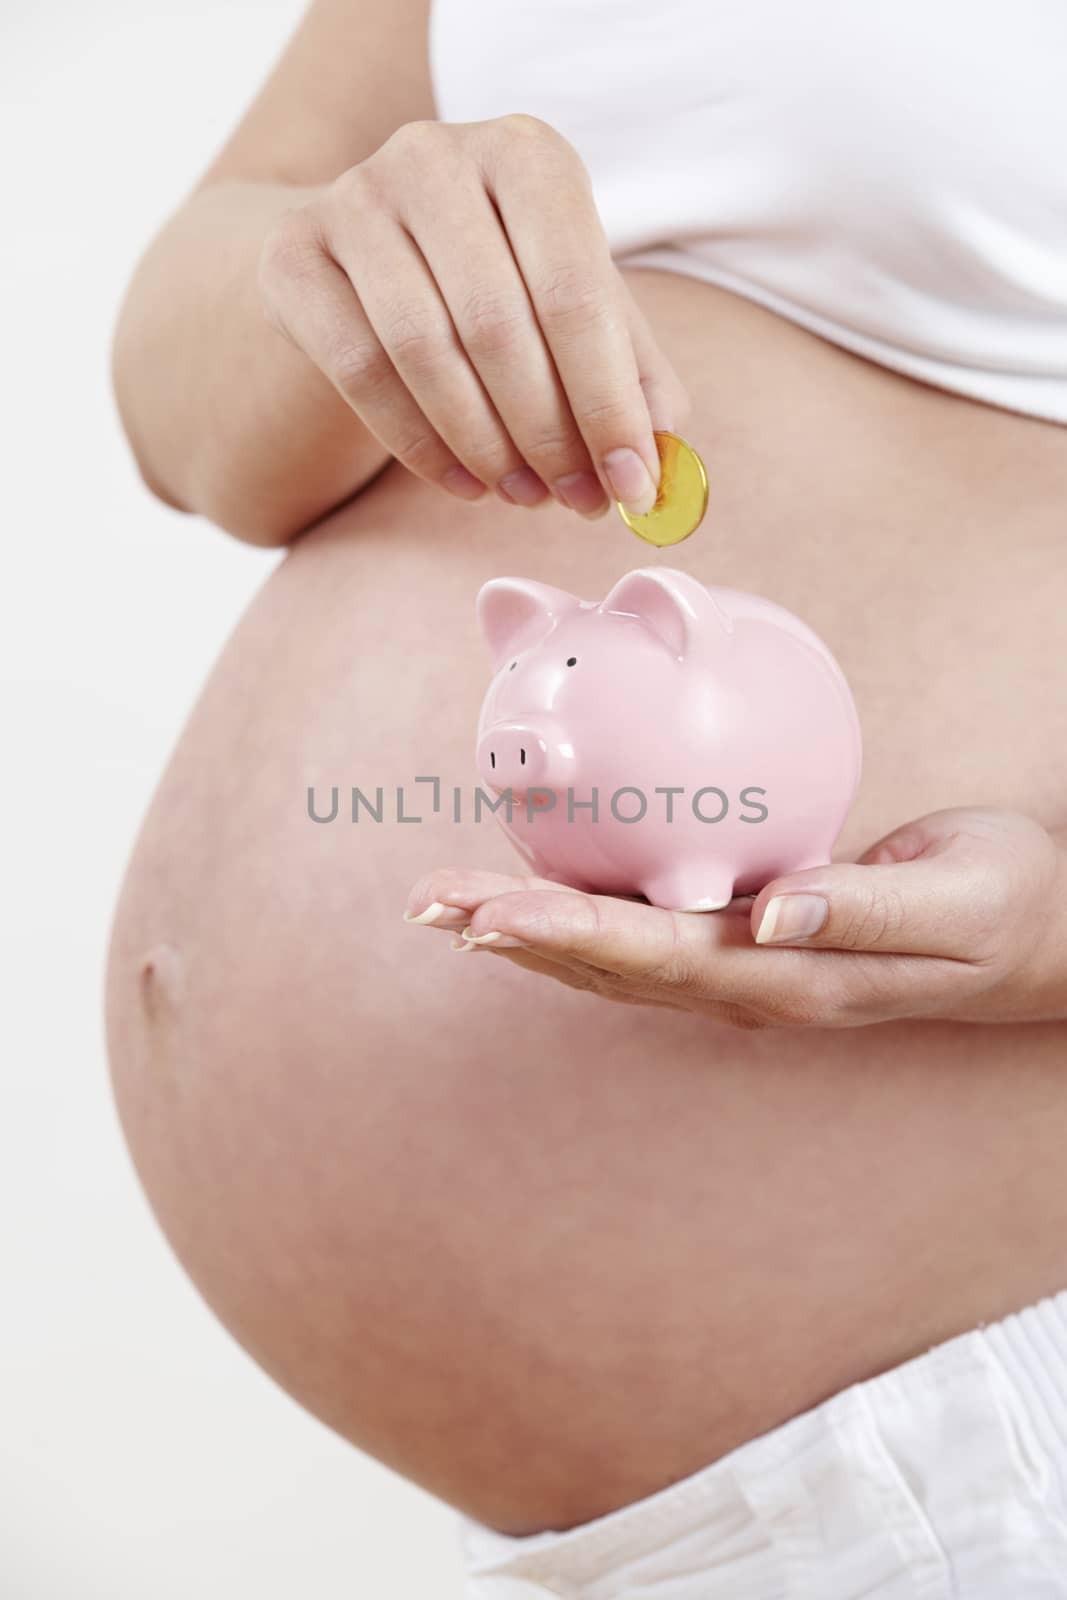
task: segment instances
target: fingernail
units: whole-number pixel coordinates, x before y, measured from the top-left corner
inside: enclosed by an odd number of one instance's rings
[[[632,515],[645,515],[653,509],[657,495],[657,488],[640,456],[631,448],[620,448],[610,452],[603,458],[603,468],[612,488],[615,499]]]
[[[487,486],[460,465],[456,465],[447,470],[443,475],[441,480],[442,484],[448,491],[465,500],[476,500],[486,493]]]
[[[459,941],[452,941],[450,945],[450,949],[455,952],[462,953],[475,950],[478,947],[473,943],[467,940],[462,939]]]
[[[430,924],[436,921],[446,909],[443,903],[433,901],[420,913],[414,915],[405,909],[402,916],[405,922],[417,924]]]
[[[775,944],[788,942],[815,934],[824,925],[828,914],[828,901],[822,896],[803,893],[795,893],[773,897],[765,909],[756,936],[756,942],[762,944]]]
[[[554,488],[558,496],[570,508],[586,516],[598,516],[608,509],[605,500],[604,490],[595,474],[584,471],[563,476],[555,481]]]
[[[523,948],[521,941],[498,931],[492,930],[480,935],[471,934],[469,926],[462,930],[461,937],[465,939],[474,945],[491,945],[495,948]]]
[[[523,467],[504,476],[497,484],[497,492],[507,501],[518,506],[532,507],[540,503],[549,493],[547,487],[535,472],[527,467]]]
[[[415,916],[405,909],[402,920],[413,925],[429,925],[450,931],[458,931],[470,915],[469,910],[434,901],[422,912]]]

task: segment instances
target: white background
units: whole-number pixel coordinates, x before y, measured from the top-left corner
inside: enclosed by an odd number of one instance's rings
[[[0,0],[0,718],[0,1595],[3,1600],[238,1600],[455,1600],[462,1590],[453,1512],[324,1430],[270,1383],[212,1318],[172,1258],[137,1186],[111,1103],[102,1042],[101,992],[108,923],[131,840],[187,710],[228,631],[276,559],[155,504],[138,481],[120,434],[108,384],[108,347],[118,302],[137,254],[228,132],[300,14],[299,0]]]

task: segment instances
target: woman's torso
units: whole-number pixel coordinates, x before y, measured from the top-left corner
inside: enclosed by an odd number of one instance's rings
[[[145,1181],[172,1240],[219,1313],[287,1387],[351,1439],[478,1518],[513,1533],[572,1524],[653,1489],[850,1382],[1067,1281],[1067,1027],[904,1023],[857,1030],[741,1033],[692,1015],[609,1005],[512,969],[491,955],[456,963],[444,936],[400,923],[408,886],[438,864],[520,868],[492,821],[411,825],[312,825],[304,811],[306,785],[412,786],[417,774],[472,785],[474,722],[488,675],[471,609],[481,582],[511,571],[596,596],[649,553],[614,516],[590,525],[563,511],[456,506],[393,466],[359,500],[300,541],[243,620],[194,714],[151,812],[127,892],[130,951],[166,939],[187,954],[181,1024],[155,1022],[118,1072],[119,1100]],[[888,828],[937,806],[981,801],[1059,819],[1067,773],[1066,431],[956,399],[879,370],[711,286],[648,271],[627,278],[695,399],[688,431],[707,457],[713,496],[704,528],[668,557],[702,579],[767,594],[809,620],[838,656],[856,694],[865,737],[865,775],[840,851],[852,856]]]
[[[612,516],[590,525],[552,505],[537,513],[453,503],[393,465],[354,502],[298,542],[241,622],[193,714],[145,824],[119,915],[115,974],[164,942],[182,953],[143,963],[140,1001],[113,979],[111,1023],[119,1103],[139,1169],[172,1242],[218,1313],[286,1388],[355,1443],[481,1520],[515,1533],[571,1525],[647,1493],[840,1388],[1067,1282],[1067,1024],[979,1027],[916,1021],[855,1030],[739,1032],[691,1014],[610,1005],[519,971],[490,954],[457,963],[444,936],[400,922],[407,889],[422,872],[451,863],[521,870],[497,828],[430,815],[418,826],[309,822],[306,786],[405,787],[416,809],[418,774],[473,786],[473,731],[488,672],[472,617],[475,592],[491,575],[525,574],[596,598],[630,566],[659,560]],[[864,733],[864,778],[839,851],[853,856],[887,829],[936,807],[969,802],[1009,806],[1060,822],[1067,775],[1067,430],[927,388],[835,348],[760,306],[696,279],[634,268],[625,277],[694,398],[686,429],[708,464],[712,499],[704,527],[667,557],[703,580],[762,593],[798,613],[831,645],[855,692]]]

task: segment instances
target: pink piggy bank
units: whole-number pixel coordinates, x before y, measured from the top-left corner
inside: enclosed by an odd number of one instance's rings
[[[653,905],[681,911],[711,911],[785,873],[827,862],[857,790],[862,744],[855,705],[842,671],[821,639],[788,610],[750,593],[704,585],[682,571],[653,566],[626,573],[599,604],[529,579],[498,578],[482,586],[476,612],[496,669],[479,720],[477,759],[485,800],[536,874],[591,892],[644,896]]]

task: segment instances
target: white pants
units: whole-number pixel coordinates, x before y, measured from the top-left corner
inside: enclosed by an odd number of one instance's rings
[[[473,1600],[906,1600],[1067,1600],[1067,1297],[1066,1292],[951,1340],[898,1367],[847,1389],[660,1492],[569,1530],[514,1538],[460,1516],[459,1531],[468,1570],[465,1595]]]

